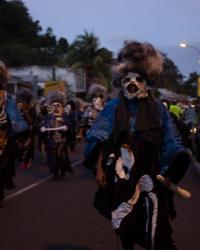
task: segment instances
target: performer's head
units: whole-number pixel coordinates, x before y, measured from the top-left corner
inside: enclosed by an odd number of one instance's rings
[[[117,65],[113,67],[114,78],[113,82],[115,86],[121,87],[124,95],[129,99],[136,98],[142,98],[148,96],[148,86],[152,86],[158,82],[161,71],[162,73],[163,63],[163,58],[160,52],[154,48],[151,44],[147,43],[143,43],[136,41],[125,41],[124,46],[119,53]]]
[[[51,113],[52,113],[57,116],[61,116],[63,114],[64,110],[65,100],[66,100],[65,95],[63,92],[59,91],[53,91],[55,92],[51,92],[49,96],[49,103],[51,107]]]
[[[102,95],[97,95],[97,96],[93,98],[92,102],[95,109],[99,111],[101,111],[103,109],[104,105],[104,99]]]
[[[28,89],[24,88],[20,90],[17,95],[16,100],[18,109],[27,110],[28,110],[32,107],[32,103],[34,99],[34,95],[32,91]]]
[[[76,104],[74,100],[71,100],[67,101],[67,103],[65,105],[64,109],[67,114],[71,114],[69,113],[77,111],[76,110]]]

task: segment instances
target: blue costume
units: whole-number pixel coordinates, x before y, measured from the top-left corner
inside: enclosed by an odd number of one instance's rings
[[[132,241],[148,249],[161,249],[162,242],[165,241],[167,250],[176,249],[171,240],[171,234],[172,230],[168,218],[175,216],[171,196],[156,180],[156,175],[160,174],[165,175],[169,175],[176,184],[183,177],[188,165],[188,160],[186,150],[183,146],[179,135],[168,112],[165,108],[159,101],[149,98],[144,98],[141,102],[136,99],[126,100],[127,117],[128,125],[124,127],[120,125],[126,117],[123,115],[125,109],[118,110],[123,100],[119,97],[110,101],[103,110],[92,127],[89,131],[86,138],[85,157],[88,168],[92,168],[95,160],[94,154],[103,149],[104,153],[103,166],[107,181],[107,186],[104,188],[100,187],[96,193],[94,205],[101,214],[112,221],[113,228],[125,243]],[[155,113],[151,116],[158,120],[146,126],[143,117],[139,119],[139,113],[144,114],[147,108],[146,117],[152,111],[147,107],[152,106]],[[117,132],[117,140],[113,140],[117,125],[119,128]],[[114,160],[113,164],[109,162],[111,154]],[[124,157],[122,166],[120,166],[120,159]],[[141,112],[141,105],[144,105],[143,112]],[[140,119],[140,129],[137,128]],[[128,147],[128,152],[124,147]],[[148,120],[152,118],[149,115]],[[119,119],[115,119],[118,115]]]
[[[161,102],[157,102],[159,109],[160,114],[159,114],[162,131],[163,136],[163,140],[161,148],[160,163],[160,170],[162,174],[167,170],[169,165],[170,161],[177,152],[185,150],[185,148],[183,147],[181,139],[169,114]],[[115,116],[115,112],[116,108],[119,103],[119,99],[112,99],[107,105],[101,113],[93,126],[89,131],[87,135],[86,140],[87,144],[85,150],[85,157],[87,157],[99,141],[104,142],[108,139],[113,129],[114,120]],[[137,110],[137,102],[131,101],[129,103],[129,109],[131,113],[132,117],[130,126],[132,131],[134,132],[134,128],[135,118],[134,120]]]
[[[11,95],[8,95],[7,97],[5,109],[9,119],[10,120],[9,135],[13,136],[25,131],[28,129],[28,126],[17,107],[16,104],[15,100],[13,99]]]
[[[5,188],[9,189],[14,187],[14,185],[12,181],[12,176],[15,175],[15,141],[17,137],[18,136],[29,128],[27,124],[21,115],[19,111],[16,106],[15,101],[12,97],[11,95],[7,95],[6,101],[4,107],[0,109],[0,136],[1,140],[0,145],[0,163],[1,161],[0,168],[0,201],[4,199],[4,190]]]
[[[148,250],[175,250],[177,249],[171,237],[172,231],[170,220],[175,217],[175,209],[173,205],[173,193],[178,189],[169,188],[168,182],[171,186],[178,183],[184,175],[190,162],[190,156],[182,145],[180,137],[168,113],[162,104],[153,97],[148,87],[158,83],[163,67],[163,58],[160,52],[155,49],[150,43],[141,43],[137,41],[126,41],[123,48],[118,55],[117,62],[113,69],[113,84],[121,89],[117,98],[109,102],[99,116],[87,135],[85,153],[85,167],[96,170],[96,177],[99,187],[95,195],[94,204],[96,208],[102,215],[111,220],[113,228],[120,238],[124,250],[133,250],[136,243]]]

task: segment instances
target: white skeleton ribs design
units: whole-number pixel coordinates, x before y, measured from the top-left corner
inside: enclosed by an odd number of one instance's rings
[[[153,192],[152,191],[154,187],[153,182],[150,176],[148,175],[143,175],[139,180],[136,186],[135,191],[133,195],[127,202],[123,202],[119,205],[117,209],[112,212],[112,223],[113,227],[115,230],[119,228],[122,221],[133,209],[134,206],[137,202],[139,198],[141,193],[144,192],[146,193],[145,200],[145,206],[147,214],[146,227],[146,232],[149,236],[150,233],[151,241],[152,249],[153,249],[155,234],[157,221],[158,209],[158,202],[157,195]],[[153,210],[151,209],[150,208],[150,201],[153,205]],[[149,228],[151,228],[151,232],[149,232]],[[149,227],[150,222],[151,226]]]
[[[154,187],[152,178],[148,175],[142,175],[139,180],[135,188],[134,194],[132,196],[129,200],[121,203],[117,208],[117,209],[112,212],[112,225],[115,230],[119,228],[124,218],[132,211],[134,206],[137,202],[142,192],[145,192],[145,200],[144,200],[146,211],[147,216],[146,225],[146,231],[147,235],[150,235],[151,243],[153,249],[155,233],[157,221],[158,207],[158,202],[157,195],[152,191]],[[121,147],[121,156],[117,159],[115,167],[115,183],[120,179],[128,180],[130,177],[130,170],[134,167],[135,159],[133,152],[129,148],[125,147]],[[150,208],[150,203],[153,204],[153,208],[154,209]]]
[[[154,247],[155,235],[157,222],[158,212],[158,199],[157,194],[153,191],[154,185],[152,178],[147,174],[143,174],[140,178],[135,187],[134,193],[130,199],[121,203],[112,213],[112,225],[115,230],[119,229],[121,224],[123,220],[128,214],[132,212],[135,205],[143,192],[144,196],[144,200],[143,200],[146,211],[146,215],[147,217],[146,221],[145,230],[147,235],[150,240],[151,249],[155,248]],[[119,182],[119,179],[130,180],[130,172],[133,167],[135,162],[135,158],[132,151],[125,147],[121,147],[121,157],[118,158],[115,165],[115,182]],[[191,197],[191,194],[186,190],[181,188],[170,182],[167,182],[166,178],[160,175],[156,175],[156,180],[160,182],[165,186],[175,193],[180,197],[187,199]]]
[[[132,151],[125,147],[122,147],[120,148],[121,152],[121,157],[118,158],[116,162],[115,168],[116,174],[115,179],[116,183],[118,179],[119,178],[128,180],[130,177],[130,172],[135,162],[135,159]],[[124,170],[126,169],[127,171]]]

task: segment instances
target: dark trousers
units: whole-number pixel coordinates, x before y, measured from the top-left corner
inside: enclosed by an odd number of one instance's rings
[[[134,243],[132,239],[128,236],[124,236],[126,235],[120,237],[123,249],[124,250],[134,250]]]
[[[12,176],[14,175],[14,157],[12,154],[12,144],[8,144],[3,153],[0,157],[0,200],[4,198],[4,190],[9,182],[12,180]]]
[[[50,170],[50,174],[51,173],[56,177],[58,177],[60,173],[61,176],[65,176],[66,171],[71,168],[71,164],[69,159],[68,150],[67,148],[66,151],[61,154],[59,154],[54,150],[50,147],[48,147],[47,150],[47,164]]]

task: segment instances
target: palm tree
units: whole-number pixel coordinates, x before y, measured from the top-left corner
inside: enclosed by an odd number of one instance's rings
[[[88,88],[95,79],[105,86],[109,88],[111,80],[111,72],[110,68],[112,61],[112,52],[105,48],[99,48],[99,39],[93,33],[89,33],[85,30],[83,35],[79,35],[75,40],[70,46],[67,54],[65,58],[61,62],[61,66],[68,66],[73,69],[77,69],[81,68],[85,71],[87,78],[87,86]]]

